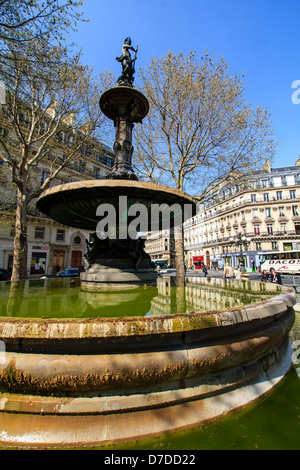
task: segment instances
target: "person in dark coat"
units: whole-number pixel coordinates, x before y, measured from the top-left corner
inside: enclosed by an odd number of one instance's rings
[[[273,283],[274,283],[282,285],[282,281],[280,273],[276,272],[274,268],[271,268],[271,275],[270,282]]]
[[[270,280],[270,278],[269,273],[265,270],[263,270],[261,276],[261,282],[269,282]]]
[[[203,272],[205,278],[206,277],[208,272],[207,268],[204,264],[202,270],[203,268]]]

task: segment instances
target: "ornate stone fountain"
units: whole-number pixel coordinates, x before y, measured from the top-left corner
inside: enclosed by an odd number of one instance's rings
[[[94,232],[86,258],[89,268],[81,275],[82,287],[88,289],[101,288],[106,285],[124,285],[131,286],[153,282],[158,278],[151,265],[149,256],[145,253],[143,241],[136,230],[128,234],[128,229],[135,219],[130,210],[139,207],[143,213],[143,231],[149,231],[154,229],[171,228],[196,214],[196,203],[194,199],[181,191],[164,186],[139,181],[133,170],[132,163],[133,146],[132,135],[134,124],[142,122],[149,110],[148,99],[140,92],[132,87],[135,57],[132,61],[129,50],[138,51],[131,47],[131,41],[128,37],[124,43],[121,56],[116,59],[122,63],[122,74],[118,80],[119,85],[104,92],[100,99],[100,107],[103,113],[114,122],[116,133],[114,146],[115,158],[113,168],[108,180],[83,181],[56,186],[44,192],[37,202],[37,208],[59,223]],[[113,211],[111,231],[104,240],[97,227],[106,209]]]
[[[60,280],[58,286],[50,280],[21,283],[1,283],[0,296],[0,403],[0,446],[14,448],[73,448],[99,446],[189,429],[243,407],[272,390],[288,372],[292,363],[292,351],[289,336],[295,317],[293,306],[297,300],[294,290],[268,284],[197,278],[182,279],[173,289],[172,279],[158,278],[158,290],[150,285],[156,278],[138,238],[122,238],[130,225],[130,207],[138,202],[145,208],[145,215],[153,215],[151,206],[167,200],[180,212],[185,203],[195,207],[193,199],[181,192],[168,188],[138,181],[132,169],[132,126],[147,114],[148,104],[146,98],[132,87],[133,63],[127,53],[131,44],[126,41],[121,59],[123,67],[118,86],[104,93],[100,101],[101,108],[116,125],[115,162],[111,178],[105,181],[87,181],[51,188],[42,195],[37,204],[38,208],[60,223],[90,230],[96,234],[87,255],[89,267],[81,278],[79,287],[74,280]],[[115,210],[117,223],[110,239],[99,239],[97,208],[107,203]],[[160,212],[155,222],[163,223]],[[119,302],[117,315],[114,309]]]

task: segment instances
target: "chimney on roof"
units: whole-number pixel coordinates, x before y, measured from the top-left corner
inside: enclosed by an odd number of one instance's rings
[[[299,157],[296,161],[295,164],[296,166],[300,166],[300,155]]]
[[[270,172],[271,170],[271,166],[269,158],[265,163],[263,167],[263,170],[267,172]]]

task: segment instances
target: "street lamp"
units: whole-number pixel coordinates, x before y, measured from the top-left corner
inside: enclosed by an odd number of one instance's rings
[[[243,231],[237,231],[235,237],[231,237],[229,240],[230,241],[230,245],[238,247],[241,253],[242,261],[243,259],[243,246],[247,252],[249,245],[251,241],[251,238],[245,236],[242,232]],[[241,271],[245,272],[245,265],[243,261],[243,263],[241,266]]]

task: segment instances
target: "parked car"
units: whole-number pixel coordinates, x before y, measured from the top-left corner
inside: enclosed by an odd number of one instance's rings
[[[63,271],[58,272],[57,275],[59,277],[77,277],[79,276],[79,272],[78,268],[69,268]]]
[[[57,273],[53,275],[44,275],[39,279],[48,279],[64,277],[78,277],[79,275],[79,269],[77,268],[67,268],[66,270],[60,271]]]
[[[11,277],[10,273],[6,269],[0,268],[0,281],[9,281]]]

